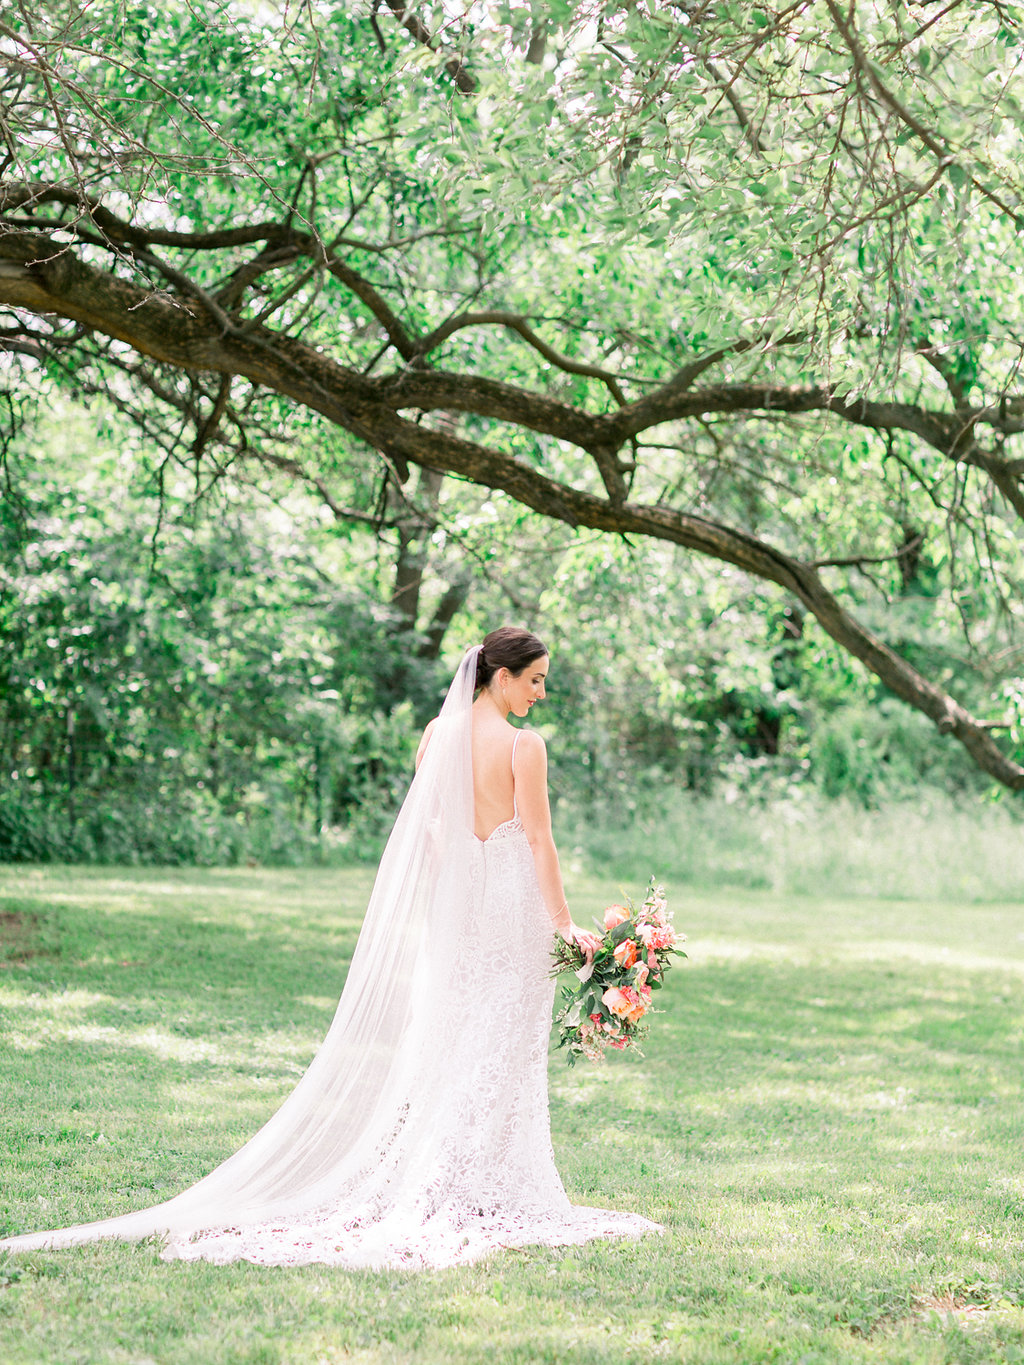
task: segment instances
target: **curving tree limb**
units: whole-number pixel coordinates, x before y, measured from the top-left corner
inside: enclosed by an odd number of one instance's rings
[[[644,397],[602,415],[487,377],[408,368],[376,379],[354,372],[295,337],[233,316],[174,268],[166,268],[165,277],[181,289],[153,291],[89,263],[46,231],[0,230],[0,305],[34,315],[58,315],[130,346],[141,355],[184,371],[221,376],[222,414],[231,377],[243,377],[318,412],[394,462],[455,475],[504,493],[540,513],[569,525],[666,540],[733,565],[797,596],[830,636],[900,696],[960,742],[982,769],[1009,788],[1024,789],[1024,769],[999,750],[987,723],[979,720],[849,613],[825,585],[816,568],[739,529],[665,505],[629,501],[617,452],[625,441],[661,423],[715,412],[769,414],[817,411],[854,425],[884,431],[909,430],[954,461],[972,463],[1016,490],[1018,474],[1009,463],[995,463],[976,447],[974,432],[978,424],[1020,430],[1020,416],[1011,403],[947,414],[908,404],[846,400],[827,386],[724,384],[695,388],[693,367]],[[430,430],[405,414],[411,409],[469,413],[496,418],[571,442],[591,455],[597,480],[593,488],[568,484],[493,447],[458,436],[452,429]],[[418,342],[402,327],[401,344]]]

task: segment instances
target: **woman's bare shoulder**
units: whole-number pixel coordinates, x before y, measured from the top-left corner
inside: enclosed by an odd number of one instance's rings
[[[529,762],[539,762],[546,758],[546,745],[542,736],[536,731],[529,729],[519,730],[516,751],[517,759],[524,758]]]

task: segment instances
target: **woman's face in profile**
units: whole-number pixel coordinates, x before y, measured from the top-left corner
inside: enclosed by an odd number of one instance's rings
[[[503,692],[513,714],[519,717],[525,717],[534,703],[546,697],[545,682],[549,667],[549,656],[543,655],[529,663],[517,677],[509,673]]]

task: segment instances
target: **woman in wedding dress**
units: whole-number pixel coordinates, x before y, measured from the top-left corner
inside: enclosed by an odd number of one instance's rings
[[[504,1246],[576,1244],[597,1237],[638,1236],[661,1228],[638,1215],[571,1206],[555,1169],[548,1117],[547,1057],[554,986],[548,975],[553,931],[592,952],[599,939],[571,921],[551,830],[543,739],[508,723],[544,698],[549,654],[535,634],[505,626],[465,653],[439,716],[426,728],[417,757],[417,771],[385,851],[333,1024],[310,1066],[282,1107],[246,1145],[197,1184],[163,1204],[90,1224],[7,1238],[0,1250],[58,1248],[105,1238],[163,1238],[163,1257],[285,1265],[315,1262],[351,1267],[438,1267],[465,1263]]]

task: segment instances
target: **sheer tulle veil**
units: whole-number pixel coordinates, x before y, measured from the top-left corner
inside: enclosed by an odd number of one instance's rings
[[[332,1027],[301,1080],[279,1110],[249,1142],[195,1185],[165,1203],[98,1222],[0,1240],[0,1250],[66,1246],[107,1237],[137,1239],[153,1234],[188,1235],[206,1230],[305,1217],[357,1188],[365,1201],[381,1200],[380,1185],[400,1183],[396,1163],[424,1160],[423,1126],[404,1146],[393,1138],[411,1119],[417,1094],[438,1082],[437,1074],[424,1074],[425,1044],[438,1030],[445,1005],[446,948],[456,941],[473,908],[466,869],[473,854],[471,720],[479,646],[465,654],[451,685],[422,762],[406,796],[382,859]],[[379,1173],[382,1149],[395,1153],[386,1176]]]

